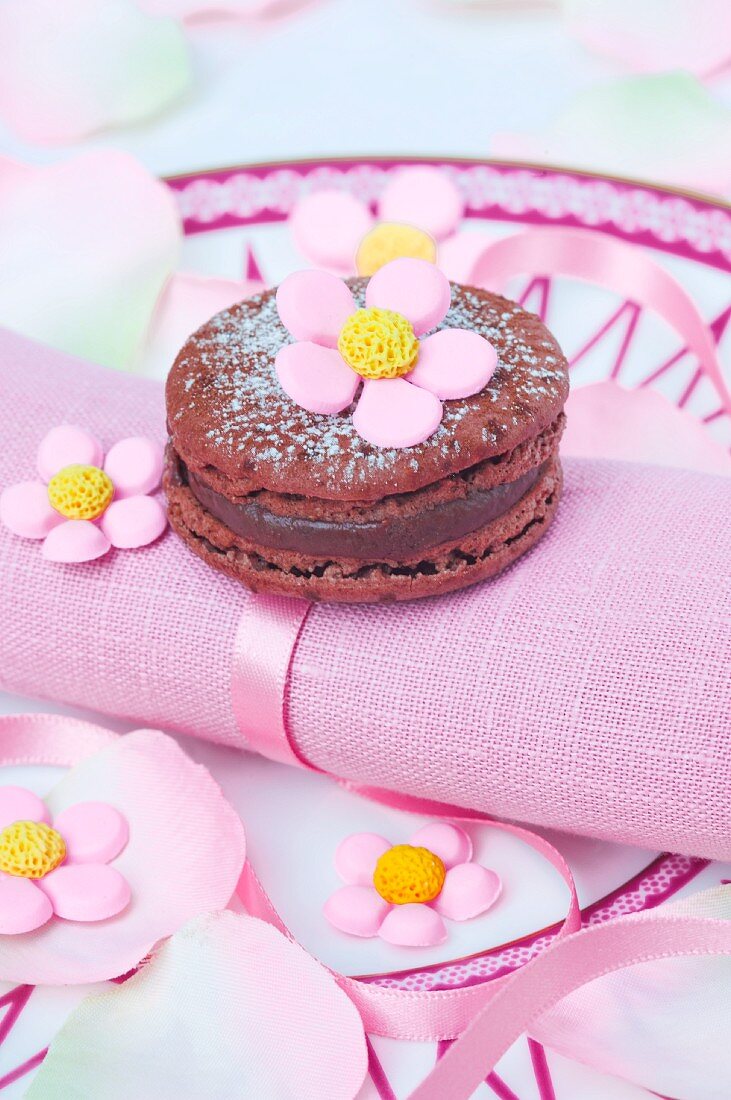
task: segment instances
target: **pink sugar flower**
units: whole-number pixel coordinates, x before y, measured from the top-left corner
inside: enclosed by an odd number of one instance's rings
[[[20,934],[33,931],[47,923],[53,915],[70,921],[95,922],[115,916],[126,908],[130,900],[130,889],[126,878],[110,864],[126,846],[129,834],[127,821],[113,806],[102,802],[77,803],[61,811],[53,821],[43,801],[28,789],[12,786],[0,787],[0,934]]]
[[[497,351],[482,335],[466,329],[444,328],[431,333],[446,317],[452,293],[448,279],[435,265],[423,260],[402,257],[381,267],[367,284],[364,309],[358,309],[349,287],[337,277],[324,271],[299,271],[287,277],[277,290],[279,317],[296,342],[283,345],[276,355],[276,371],[282,388],[297,404],[311,412],[335,415],[351,405],[362,381],[364,385],[351,421],[358,434],[374,446],[406,448],[423,442],[435,432],[442,420],[442,401],[468,397],[484,388],[497,366]]]
[[[391,171],[376,204],[376,218],[368,204],[346,190],[330,188],[314,191],[300,198],[292,210],[289,221],[295,243],[301,253],[315,265],[342,275],[370,274],[377,269],[372,264],[385,255],[419,256],[437,263],[444,273],[454,281],[469,283],[471,268],[488,239],[484,233],[460,231],[465,209],[465,201],[457,185],[442,168],[430,165],[413,165]]]
[[[144,437],[130,437],[114,444],[105,458],[100,443],[85,429],[69,425],[62,425],[50,430],[40,444],[36,464],[41,480],[30,480],[7,487],[0,495],[0,520],[16,535],[29,539],[43,540],[42,553],[47,560],[70,563],[86,562],[101,557],[113,547],[127,549],[142,547],[157,539],[167,527],[167,516],[161,503],[149,494],[159,486],[163,463],[162,447]]]
[[[360,937],[379,936],[388,943],[399,946],[434,946],[446,941],[447,931],[443,918],[462,922],[484,913],[495,903],[501,892],[501,881],[495,872],[472,861],[472,845],[469,836],[457,825],[435,822],[418,829],[406,845],[393,846],[382,836],[371,833],[354,834],[340,843],[335,856],[336,870],[346,885],[335,892],[325,904],[324,913],[329,922],[338,930]]]

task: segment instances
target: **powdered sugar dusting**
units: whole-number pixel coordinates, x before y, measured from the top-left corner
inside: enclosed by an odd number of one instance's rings
[[[169,411],[172,436],[193,417],[205,426],[206,455],[214,465],[230,469],[235,462],[248,472],[276,464],[279,477],[286,475],[286,467],[308,465],[321,485],[333,480],[346,487],[373,483],[374,478],[387,485],[391,469],[406,462],[412,471],[418,471],[426,455],[463,465],[457,429],[463,420],[481,419],[479,437],[486,448],[497,446],[502,436],[539,404],[555,405],[565,390],[565,366],[556,343],[525,337],[527,314],[518,306],[497,297],[487,302],[483,293],[454,287],[450,311],[440,326],[475,330],[492,342],[498,351],[498,367],[484,392],[471,398],[444,402],[442,424],[427,442],[406,450],[380,449],[364,441],[352,427],[353,405],[336,416],[308,413],[290,399],[280,387],[273,363],[278,349],[293,340],[278,318],[274,292],[268,291],[219,314],[189,340],[178,359],[173,373],[187,400]],[[350,283],[358,305],[364,302],[365,280]],[[485,399],[491,401],[490,415],[485,417]],[[549,335],[541,326],[540,337]]]

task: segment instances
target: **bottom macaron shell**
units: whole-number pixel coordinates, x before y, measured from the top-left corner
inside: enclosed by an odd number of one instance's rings
[[[414,563],[345,561],[314,562],[297,555],[244,543],[200,505],[187,486],[180,484],[168,467],[164,481],[171,526],[193,551],[208,564],[245,584],[251,591],[305,598],[313,601],[351,603],[377,603],[409,600],[455,591],[500,573],[537,543],[549,527],[558,506],[562,487],[561,464],[556,456],[546,464],[544,474],[509,512],[454,544],[443,545],[425,553]]]

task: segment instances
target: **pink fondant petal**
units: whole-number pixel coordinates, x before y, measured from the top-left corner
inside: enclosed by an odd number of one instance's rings
[[[232,1100],[351,1100],[360,1095],[368,1062],[362,1021],[353,1003],[339,987],[331,973],[296,944],[262,920],[229,911],[202,914],[161,945],[146,964],[124,983],[110,985],[86,998],[65,1021],[31,1087],[30,1098],[142,1098],[162,1100],[198,1100],[205,1097]]]
[[[464,214],[464,201],[458,187],[443,170],[432,166],[424,165],[403,168],[394,173],[390,178],[380,197],[378,211],[380,219],[391,222],[403,222],[420,228],[439,241],[455,231]]]
[[[53,822],[54,828],[61,833],[67,847],[67,863],[77,864],[96,863],[107,863],[116,858],[128,842],[129,834],[129,824],[116,808],[107,803],[90,801],[75,804],[62,811]]]
[[[50,430],[40,443],[37,455],[37,468],[40,476],[46,483],[57,473],[66,466],[74,464],[101,466],[103,458],[103,450],[98,440],[83,428],[71,425],[61,425]]]
[[[416,334],[420,335],[432,329],[443,320],[449,308],[451,297],[451,289],[448,279],[438,267],[424,260],[409,258],[399,258],[384,265],[371,278],[366,289],[366,306],[388,309],[400,313],[410,321]]]
[[[376,891],[372,886],[358,885],[348,885],[333,893],[323,906],[323,912],[327,920],[337,929],[348,934],[361,937],[372,937],[378,934],[383,922],[391,907]]]
[[[112,546],[122,549],[133,549],[148,545],[160,536],[167,527],[167,515],[163,506],[156,498],[144,495],[137,495],[113,502],[104,513],[100,521],[101,530]]]
[[[37,795],[27,789],[15,786],[1,786],[0,791],[0,830],[18,821],[31,821],[49,824],[51,819],[45,804]]]
[[[280,384],[284,390],[297,404],[311,412],[329,414],[337,413],[351,404],[361,380],[350,368],[335,349],[323,347],[316,343],[303,341],[283,346],[276,355],[275,365]]]
[[[7,935],[12,936],[34,931],[48,922],[53,914],[53,908],[47,896],[36,886],[35,882],[25,878],[0,874],[0,936]]]
[[[453,867],[447,871],[442,891],[433,903],[434,908],[444,917],[457,921],[464,921],[484,913],[494,904],[501,892],[501,880],[495,872],[476,863],[466,862]]]
[[[383,921],[379,934],[384,941],[397,946],[430,947],[443,943],[447,937],[447,931],[441,916],[433,909],[426,905],[418,903],[407,904],[394,906]]]
[[[403,448],[417,445],[430,437],[440,424],[442,416],[441,402],[431,392],[412,385],[403,378],[367,380],[353,416],[353,423],[358,433],[366,440],[376,446]]]
[[[131,895],[129,884],[122,874],[111,865],[89,863],[73,865],[64,864],[37,882],[39,886],[51,901],[55,915],[62,919],[86,923],[102,921],[118,915],[129,906]]]
[[[77,984],[104,980],[130,971],[162,939],[169,936],[196,915],[224,909],[232,897],[245,860],[245,843],[242,823],[206,769],[194,763],[172,739],[157,731],[140,730],[124,735],[74,767],[47,796],[46,802],[54,820],[74,804],[95,800],[113,805],[129,822],[129,842],[111,866],[125,878],[132,892],[131,904],[115,919],[90,923],[54,919],[33,937],[32,952],[15,940],[0,937],[0,974],[6,981],[44,985]],[[94,865],[80,864],[67,867],[79,871]]]
[[[335,854],[335,869],[343,881],[353,885],[372,886],[374,873],[377,861],[382,854],[391,848],[390,842],[380,835],[372,833],[358,833],[345,838],[338,847]]]
[[[342,190],[326,190],[312,193],[300,199],[292,210],[289,223],[296,246],[310,260],[318,266],[334,269],[344,274],[354,273],[356,250],[361,240],[373,225],[373,219],[367,206],[357,198]]]
[[[459,827],[449,823],[435,822],[427,825],[418,830],[410,837],[409,844],[418,847],[424,847],[438,856],[442,861],[447,869],[470,860],[472,856],[472,842],[467,833]]]
[[[494,373],[498,362],[497,350],[484,337],[473,331],[458,329],[443,329],[421,340],[417,363],[408,376],[408,381],[433,393],[442,400],[468,397],[481,391]]]
[[[279,317],[292,336],[301,341],[310,341],[329,348],[336,348],[340,332],[348,317],[356,309],[351,291],[339,277],[323,271],[297,271],[286,277],[277,289],[276,300]]]
[[[97,559],[102,556],[110,549],[111,543],[99,527],[87,520],[67,520],[52,529],[43,543],[42,554],[48,560],[61,563],[81,563]]]
[[[26,481],[7,487],[0,495],[0,521],[11,531],[18,536],[29,539],[42,539],[56,526],[63,522],[63,517],[53,509],[49,502],[47,486],[42,481]]]
[[[132,437],[118,441],[112,446],[104,462],[104,469],[114,484],[115,499],[150,493],[159,486],[163,467],[163,449],[161,445],[145,437]]]

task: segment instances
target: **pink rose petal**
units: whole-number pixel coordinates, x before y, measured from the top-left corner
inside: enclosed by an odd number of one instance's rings
[[[0,208],[0,323],[33,339],[85,359],[115,367],[127,367],[137,356],[159,295],[177,260],[181,233],[179,216],[171,190],[126,153],[100,148],[47,166],[31,168],[22,180],[4,186]],[[59,364],[58,386],[63,385],[64,364]],[[74,397],[69,393],[67,407],[72,410]],[[35,58],[32,70],[41,71]],[[90,39],[85,48],[94,49]]]
[[[335,854],[335,868],[342,880],[350,885],[373,886],[373,876],[378,858],[392,847],[391,843],[382,836],[372,833],[358,833],[345,838],[338,847]]]
[[[50,531],[42,546],[42,554],[47,560],[62,563],[81,563],[97,559],[107,553],[111,546],[109,539],[95,524],[86,520],[67,520]]]
[[[432,903],[436,911],[446,918],[457,921],[464,921],[484,913],[494,904],[501,892],[501,880],[495,872],[476,863],[466,862],[453,867],[447,871],[442,891]]]
[[[33,931],[41,927],[49,921],[53,914],[52,906],[47,896],[36,886],[34,881],[24,878],[0,874],[0,935],[17,935]]]
[[[163,467],[163,448],[156,442],[144,437],[132,437],[118,441],[111,447],[104,462],[104,469],[114,483],[115,499],[150,493],[159,486]]]
[[[344,361],[338,351],[310,342],[302,341],[281,347],[276,356],[275,365],[280,384],[286,393],[299,405],[310,412],[332,414],[337,413],[351,404],[360,383],[361,379]]]
[[[404,448],[416,445],[430,437],[440,424],[442,417],[442,405],[438,398],[428,391],[412,385],[403,378],[366,380],[360,399],[353,415],[353,424],[360,436],[375,446]]]
[[[84,802],[73,805],[60,812],[52,825],[62,834],[67,850],[67,862],[75,864],[98,863],[108,863],[119,855],[129,840],[129,828],[126,820],[111,804],[99,802]]]
[[[399,258],[384,265],[371,278],[366,289],[366,305],[395,311],[406,317],[412,324],[416,335],[420,335],[432,329],[444,319],[451,301],[451,288],[448,280],[441,270],[433,264],[423,260],[408,258]]]
[[[205,1098],[264,1100],[351,1100],[360,1094],[368,1063],[363,1025],[357,1010],[327,969],[270,925],[246,915],[228,911],[202,914],[157,948],[150,960],[125,982],[109,986],[84,1000],[65,1021],[30,1088],[29,1097],[147,1098],[190,1100]]]
[[[261,283],[250,280],[232,280],[216,278],[185,272],[175,272],[169,279],[157,301],[141,354],[139,368],[143,375],[165,378],[177,354],[189,335],[218,312],[260,292],[263,288]]]
[[[122,549],[133,549],[148,545],[160,536],[167,527],[167,515],[162,504],[154,497],[138,495],[112,502],[101,518],[101,530],[111,546]]]
[[[372,226],[373,219],[366,205],[347,192],[339,190],[325,190],[315,192],[300,199],[292,210],[289,221],[295,244],[302,253],[315,264],[347,274],[354,270],[357,246]]]
[[[116,868],[105,864],[63,865],[38,881],[38,885],[51,901],[55,915],[63,919],[80,922],[95,922],[105,920],[120,914],[130,904],[131,894],[128,882]]]
[[[434,822],[423,827],[410,837],[409,844],[418,847],[424,847],[438,856],[442,861],[447,869],[461,863],[469,862],[472,856],[472,841],[466,832],[458,826],[448,823]]]
[[[279,316],[282,322],[296,340],[309,341],[330,348],[336,348],[340,332],[345,322],[356,307],[350,290],[340,278],[327,272],[319,271],[297,271],[286,277],[277,289],[276,300]]]
[[[323,912],[327,920],[337,929],[348,934],[361,937],[372,937],[377,935],[391,906],[376,891],[372,886],[358,885],[347,885],[330,896],[323,907]]]
[[[18,821],[32,821],[50,824],[50,816],[43,800],[27,789],[15,786],[1,786],[0,791],[0,830]]]
[[[414,166],[401,169],[392,174],[381,195],[378,206],[379,218],[384,221],[405,223],[418,227],[439,241],[455,231],[464,214],[464,201],[457,186],[443,170],[430,166]]]
[[[43,481],[47,482],[64,467],[74,464],[90,465],[101,467],[103,456],[102,446],[94,436],[83,428],[71,425],[61,425],[50,430],[44,437],[39,446],[36,459],[38,472]]]
[[[410,903],[393,907],[384,920],[379,935],[385,941],[396,946],[430,947],[443,943],[447,937],[447,931],[441,916],[433,909],[426,905],[418,903]]]
[[[41,481],[26,481],[7,487],[0,495],[0,521],[11,531],[18,536],[29,539],[42,539],[56,526],[62,522],[64,517],[54,510],[49,502],[47,486]]]
[[[407,377],[409,382],[433,393],[442,400],[468,397],[481,391],[494,373],[498,362],[497,352],[491,343],[474,331],[458,329],[443,329],[427,337],[420,342],[418,359],[414,368]]]
[[[644,0],[640,5],[633,0],[561,0],[567,31],[588,48],[639,71],[655,71],[688,70],[702,76],[711,73],[728,61],[731,54],[731,8],[726,0],[705,0],[701,9],[695,0]]]
[[[606,458],[694,469],[705,473],[731,475],[731,458],[727,448],[715,440],[697,419],[684,409],[680,409],[661,393],[651,388],[628,390],[613,381],[607,381],[572,389],[566,406],[567,428],[562,444],[563,453],[590,458]]]
[[[172,934],[194,916],[225,908],[232,897],[245,860],[245,841],[242,823],[206,769],[194,763],[172,739],[154,730],[139,730],[123,736],[71,769],[45,799],[54,820],[72,805],[93,800],[104,801],[117,808],[129,823],[129,842],[111,866],[129,882],[133,902],[116,919],[89,923],[53,919],[34,936],[32,952],[11,938],[0,937],[0,973],[6,981],[44,985],[75,984],[105,980],[133,969],[158,941]],[[81,870],[95,865],[79,864],[67,869]]]
[[[495,238],[483,232],[469,232],[463,231],[455,234],[439,244],[437,264],[450,281],[470,285],[474,284],[474,271],[476,263],[487,246],[494,242]]]
[[[153,19],[123,0],[62,0],[4,0],[0,7],[0,34],[5,56],[0,80],[0,116],[24,141],[35,143],[68,143],[108,126],[125,125],[154,115],[182,93],[191,78],[187,46],[180,28],[171,20]],[[34,80],[34,73],[43,73],[42,80]]]

